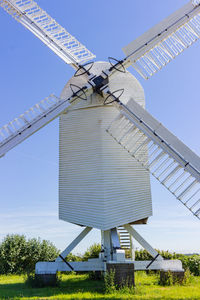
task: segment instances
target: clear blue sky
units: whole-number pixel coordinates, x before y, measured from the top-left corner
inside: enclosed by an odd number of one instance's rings
[[[28,237],[39,237],[52,241],[58,248],[62,249],[81,231],[80,227],[58,220],[58,121],[57,119],[11,151],[0,161],[0,240],[7,234],[15,233],[24,234]],[[61,0],[57,1],[47,0],[38,0],[38,4],[44,9],[72,34],[97,55],[96,60],[104,61],[109,56],[120,58],[124,57],[121,48],[187,2],[183,0],[170,0],[166,1],[154,0],[109,0],[94,1],[90,0],[82,1]],[[73,69],[67,65],[45,46],[34,36],[20,24],[10,17],[7,13],[0,9],[0,34],[1,38],[0,59],[0,99],[1,103],[0,116],[0,127],[18,116],[30,107],[52,93],[59,95],[64,85],[73,74]],[[146,106],[148,110],[195,152],[200,156],[200,127],[199,123],[200,101],[199,89],[200,51],[200,42],[198,41],[161,71],[148,81],[143,80],[134,70],[129,69],[140,81],[144,88],[146,96]],[[149,224],[135,227],[155,248],[183,252],[200,252],[200,221],[191,214],[159,183],[152,179],[153,216],[149,220]],[[91,243],[100,241],[100,235],[98,230],[94,230],[74,252],[83,252]]]

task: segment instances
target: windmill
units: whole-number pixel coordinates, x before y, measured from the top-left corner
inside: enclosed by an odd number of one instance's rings
[[[53,95],[43,100],[0,129],[0,157],[4,156],[7,152],[57,117],[60,117],[59,180],[59,219],[86,227],[81,233],[61,254],[54,262],[39,262],[36,267],[36,272],[42,274],[54,273],[58,270],[104,270],[107,262],[126,262],[124,252],[121,248],[124,242],[124,247],[131,247],[131,237],[137,240],[153,257],[153,262],[135,262],[135,269],[142,269],[149,268],[156,269],[182,269],[181,263],[177,261],[164,261],[160,255],[142,237],[131,225],[147,222],[148,217],[152,215],[152,206],[150,188],[149,173],[153,174],[169,191],[193,213],[195,217],[200,218],[200,158],[187,147],[144,109],[144,94],[140,83],[126,70],[131,64],[141,76],[148,79],[196,41],[200,35],[200,8],[199,1],[191,1],[182,8],[124,48],[125,57],[123,60],[109,59],[109,62],[90,62],[95,56],[84,46],[72,36],[54,20],[32,0],[1,0],[0,5],[11,15],[34,34],[63,60],[75,69],[75,73],[65,86],[59,98]],[[94,228],[100,229],[102,234],[102,252],[98,260],[89,261],[85,263],[68,263],[64,259],[82,239],[90,232]]]

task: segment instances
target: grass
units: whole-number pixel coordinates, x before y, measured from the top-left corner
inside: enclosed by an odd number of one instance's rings
[[[163,299],[170,300],[168,299],[187,300],[200,300],[200,277],[193,277],[190,283],[184,286],[174,285],[176,286],[163,287],[158,285],[158,276],[154,274],[148,275],[143,272],[136,272],[136,288],[130,289],[128,290],[125,288],[112,294],[105,294],[104,289],[104,285],[102,281],[91,281],[88,276],[84,274],[80,275],[70,274],[72,275],[63,275],[60,287],[42,288],[30,288],[25,282],[25,277],[16,275],[0,276],[0,299],[53,299],[117,299],[141,299],[152,300]]]

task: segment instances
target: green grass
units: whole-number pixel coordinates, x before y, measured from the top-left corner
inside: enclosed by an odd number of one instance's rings
[[[178,285],[166,287],[162,287],[157,284],[158,278],[156,274],[147,275],[143,272],[136,272],[136,287],[130,290],[124,289],[113,294],[105,294],[104,289],[104,285],[102,281],[93,281],[88,278],[88,275],[63,275],[60,287],[42,288],[31,288],[26,285],[24,276],[11,275],[7,276],[0,276],[0,299],[73,299],[143,299],[150,300],[165,299],[167,300],[172,299],[183,300],[181,299],[194,300],[200,300],[200,277],[193,277],[190,283],[184,286],[178,286]]]

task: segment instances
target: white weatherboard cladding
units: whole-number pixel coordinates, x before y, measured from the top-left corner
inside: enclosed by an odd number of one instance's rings
[[[120,146],[106,131],[111,122],[118,114],[118,110],[111,105],[102,106],[102,98],[97,95],[93,95],[87,102],[83,102],[75,107],[66,114],[62,114],[60,118],[60,151],[59,174],[59,218],[69,222],[101,229],[106,230],[121,225],[133,222],[143,218],[149,217],[152,213],[152,208],[150,186],[149,173]],[[132,90],[139,103],[144,104],[143,90],[133,76],[129,74],[119,74],[120,78],[116,78],[116,83],[122,81],[123,76],[129,81],[131,80],[135,87],[135,92]],[[63,91],[63,98],[67,88],[68,84]],[[110,85],[115,86],[114,81]]]

